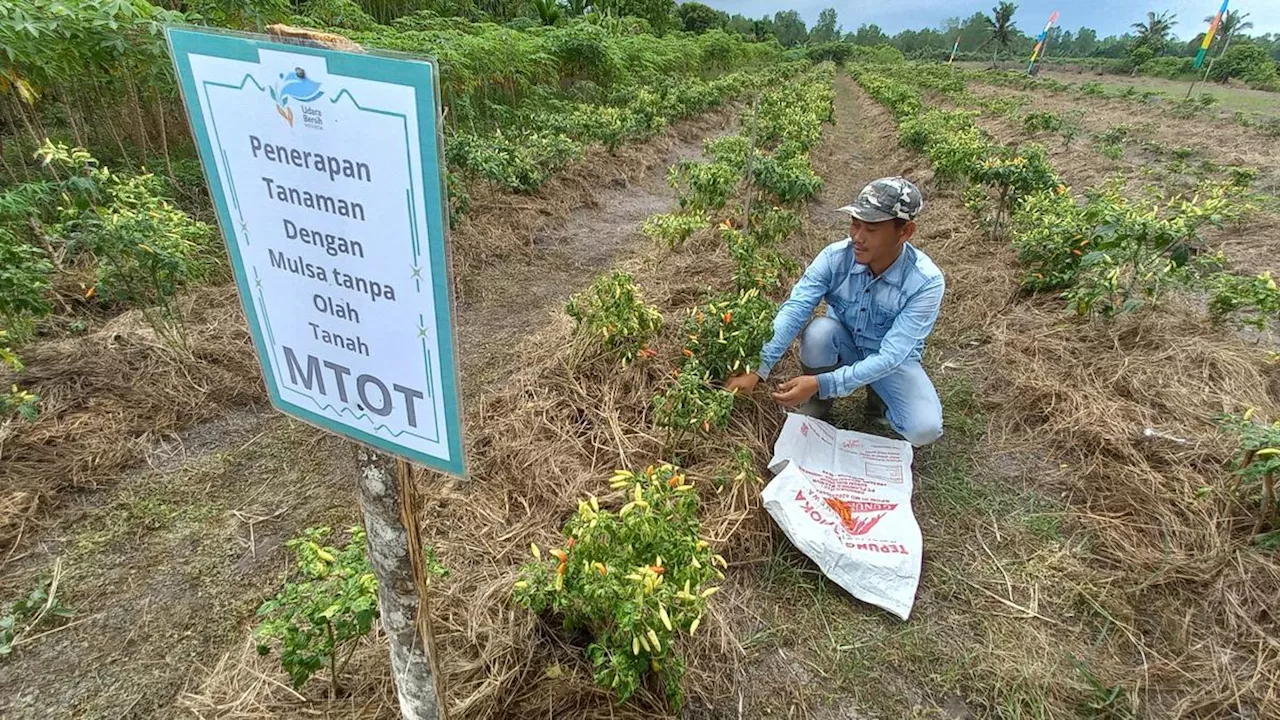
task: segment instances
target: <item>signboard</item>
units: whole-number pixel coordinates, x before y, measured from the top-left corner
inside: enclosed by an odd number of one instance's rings
[[[278,43],[261,37],[171,27],[166,31],[184,98],[234,270],[236,282],[273,404],[282,412],[426,466],[457,475],[465,475],[447,252],[447,210],[442,181],[437,68],[431,62]]]

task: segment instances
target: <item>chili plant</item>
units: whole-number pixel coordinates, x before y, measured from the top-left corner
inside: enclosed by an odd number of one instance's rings
[[[1053,112],[1033,111],[1026,114],[1021,118],[1024,131],[1029,134],[1035,134],[1043,132],[1059,132],[1063,126],[1063,119],[1061,115]]]
[[[278,642],[281,663],[296,688],[301,688],[314,675],[324,669],[328,669],[333,697],[341,693],[340,676],[356,647],[356,640],[369,632],[378,615],[377,583],[366,555],[364,529],[352,527],[350,540],[342,547],[327,544],[332,530],[322,527],[305,529],[301,536],[285,544],[294,552],[299,580],[288,583],[276,596],[259,607],[256,615],[265,618],[255,631],[259,654],[266,655]]]
[[[684,323],[683,330],[687,340],[684,352],[687,357],[696,358],[707,370],[714,381],[723,381],[733,375],[748,372],[758,366],[760,353],[764,343],[773,336],[772,324],[778,305],[762,295],[758,288],[730,295],[722,295],[694,309]]]
[[[676,466],[664,465],[639,471],[618,470],[610,480],[611,488],[625,492],[625,503],[617,512],[604,508],[594,496],[579,502],[577,511],[564,525],[564,547],[551,549],[545,557],[536,544],[531,547],[534,560],[523,567],[513,589],[515,602],[537,613],[550,613],[560,618],[568,630],[588,632],[593,639],[585,651],[595,669],[595,682],[612,690],[621,703],[638,691],[650,671],[659,675],[668,698],[678,706],[682,701],[680,682],[686,668],[678,649],[682,636],[695,634],[704,616],[709,598],[720,589],[710,583],[725,576],[716,566],[727,566],[702,537],[698,511],[699,499],[692,482]]]
[[[57,569],[52,575],[40,575],[34,586],[25,596],[0,605],[0,658],[10,655],[13,651],[15,645],[27,634],[42,626],[46,626],[73,616],[75,612],[61,602],[56,593],[57,585]]]
[[[709,224],[706,218],[701,212],[690,211],[676,213],[651,215],[645,222],[642,229],[645,235],[660,241],[670,248],[675,248],[680,246],[697,231],[707,228]]]
[[[1037,145],[1030,145],[1015,151],[1004,147],[992,153],[975,166],[972,177],[974,181],[991,187],[995,194],[995,215],[991,223],[991,237],[1001,238],[1006,219],[1011,213],[1016,202],[1022,198],[1035,193],[1048,191],[1058,187],[1061,183],[1042,147]]]
[[[1238,322],[1252,326],[1260,330],[1264,329],[1269,321],[1280,316],[1280,291],[1272,274],[1268,271],[1256,276],[1241,276],[1223,273],[1211,277],[1209,281],[1210,292],[1209,309],[1212,318],[1220,321],[1239,312]]]
[[[53,267],[45,251],[30,244],[4,227],[0,227],[0,322],[10,327],[32,318],[43,317],[51,311],[49,296],[51,291]]]
[[[679,200],[681,208],[688,212],[698,212],[713,211],[724,207],[742,180],[741,171],[729,164],[700,162],[686,159],[680,161],[673,165],[669,173],[668,181],[672,188],[682,189]]]
[[[707,370],[695,359],[685,362],[683,367],[675,371],[676,380],[666,391],[655,395],[653,399],[655,425],[680,432],[693,431],[709,432],[726,428],[732,411],[734,397],[732,393],[713,387]]]
[[[644,303],[640,290],[629,273],[616,269],[608,275],[599,277],[587,290],[571,298],[566,307],[567,314],[574,319],[577,332],[583,336],[596,339],[612,352],[616,353],[625,364],[646,353],[646,345],[660,334],[663,323],[662,315],[657,308]]]
[[[742,291],[756,289],[766,292],[771,292],[780,289],[787,278],[799,271],[798,263],[761,239],[757,233],[744,233],[734,230],[724,230],[722,234],[736,263],[734,278],[736,286]]]
[[[1280,507],[1277,503],[1276,492],[1276,481],[1280,473],[1280,422],[1268,425],[1253,420],[1253,411],[1248,411],[1243,416],[1229,415],[1222,416],[1218,419],[1220,427],[1239,438],[1239,445],[1233,467],[1233,471],[1239,481],[1238,490],[1247,487],[1260,489],[1261,495],[1261,507],[1254,529],[1255,534],[1267,526],[1273,529],[1280,529]]]
[[[25,390],[15,384],[6,392],[0,392],[0,420],[11,414],[15,414],[28,422],[34,422],[39,413],[38,403],[40,399],[38,395]]]

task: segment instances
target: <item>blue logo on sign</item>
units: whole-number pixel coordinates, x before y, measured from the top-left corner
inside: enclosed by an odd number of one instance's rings
[[[291,99],[295,100],[300,103],[309,103],[319,99],[324,95],[324,91],[320,89],[320,83],[307,77],[305,71],[299,67],[289,72],[280,74],[280,82],[269,89],[272,98],[276,105],[277,111],[292,127],[294,120],[292,109],[288,107]]]

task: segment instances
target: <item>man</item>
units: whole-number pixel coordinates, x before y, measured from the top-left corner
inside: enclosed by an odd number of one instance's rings
[[[813,416],[825,417],[833,400],[868,385],[868,405],[880,398],[892,429],[918,448],[942,436],[942,409],[937,393],[920,362],[924,344],[937,319],[944,291],[944,276],[930,258],[909,243],[916,229],[915,220],[924,203],[917,186],[901,177],[882,178],[867,185],[852,205],[839,209],[852,217],[850,237],[826,247],[806,270],[775,318],[773,339],[763,347],[759,371],[731,377],[725,386],[733,392],[751,392],[787,350],[802,328],[800,359],[804,374],[783,383],[772,397],[784,405]],[[827,300],[827,315],[809,320],[822,299]]]

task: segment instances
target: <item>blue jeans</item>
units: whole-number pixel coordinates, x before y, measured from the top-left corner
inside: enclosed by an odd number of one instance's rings
[[[908,360],[888,375],[871,383],[871,387],[885,404],[887,418],[893,429],[914,446],[919,447],[932,443],[942,435],[942,408],[937,392],[919,361]],[[812,319],[803,332],[800,343],[800,359],[803,366],[816,372],[824,372],[839,367],[851,365],[863,359],[867,352],[856,346],[850,333],[837,319],[827,316]]]

